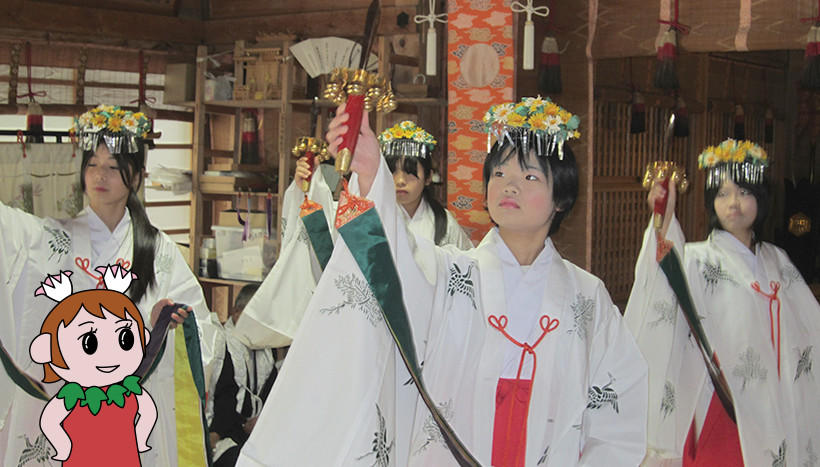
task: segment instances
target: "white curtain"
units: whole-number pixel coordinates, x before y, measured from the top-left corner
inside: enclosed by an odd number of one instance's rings
[[[22,143],[0,143],[0,201],[9,206],[16,207],[40,217],[67,218],[75,216],[83,207],[84,199],[80,181],[80,175],[82,152],[75,149],[73,144],[69,143],[58,144],[54,143],[26,144],[24,158]]]

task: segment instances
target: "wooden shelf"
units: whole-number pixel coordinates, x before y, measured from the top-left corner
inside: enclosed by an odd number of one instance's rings
[[[248,284],[259,284],[262,282],[250,281],[245,281],[229,279],[214,278],[198,276],[198,279],[202,285],[207,286],[242,286]]]
[[[202,191],[201,194],[203,197],[212,198],[221,198],[230,199],[235,196],[245,196],[264,197],[268,195],[268,192],[259,192],[237,191],[230,192],[214,191]],[[278,194],[274,193],[270,193],[273,199],[278,201]]]
[[[400,105],[404,104],[422,106],[434,106],[445,105],[448,103],[445,99],[433,97],[396,97],[396,102]],[[294,106],[308,106],[312,105],[313,101],[312,99],[294,99],[289,102]],[[324,99],[319,99],[317,102],[318,106],[334,108],[338,106],[334,102]]]

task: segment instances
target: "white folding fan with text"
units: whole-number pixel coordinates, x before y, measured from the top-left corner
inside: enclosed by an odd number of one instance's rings
[[[353,40],[333,36],[327,37],[307,39],[291,46],[290,51],[312,79],[320,75],[332,72],[335,67],[354,67],[358,65],[361,53],[361,45]],[[366,70],[375,71],[378,67],[378,57],[371,53],[366,65]]]

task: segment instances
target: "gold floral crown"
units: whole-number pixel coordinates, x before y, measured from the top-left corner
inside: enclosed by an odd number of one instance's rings
[[[750,141],[744,140],[739,141],[732,139],[728,139],[716,146],[708,146],[698,157],[698,167],[707,171],[706,185],[707,189],[719,187],[723,180],[728,177],[735,181],[753,184],[763,183],[765,179],[765,171],[769,164],[767,153],[762,147]]]
[[[491,145],[491,137],[495,136],[497,140],[507,139],[512,145],[519,139],[526,146],[531,137],[538,156],[550,155],[557,147],[559,156],[563,158],[563,145],[566,141],[580,137],[579,127],[580,119],[555,103],[548,98],[539,97],[525,97],[518,103],[505,103],[492,106],[487,112],[484,117],[485,126],[488,133],[488,153]]]
[[[382,152],[385,157],[398,156],[408,156],[420,158],[425,158],[429,156],[437,145],[437,142],[433,136],[422,128],[411,121],[407,120],[399,123],[383,131],[378,138]]]
[[[76,118],[71,132],[77,136],[79,147],[85,151],[95,151],[102,138],[112,155],[124,152],[133,153],[138,151],[137,139],[144,139],[151,129],[151,120],[142,112],[133,112],[122,109],[118,106],[100,105]]]

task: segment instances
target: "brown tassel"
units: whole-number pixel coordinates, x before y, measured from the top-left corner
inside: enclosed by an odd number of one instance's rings
[[[676,137],[687,137],[690,135],[689,122],[688,109],[684,100],[682,97],[678,96],[676,102],[676,107],[674,111],[675,117],[673,135]]]
[[[676,71],[675,65],[676,47],[676,30],[671,28],[663,34],[660,42],[657,46],[657,61],[658,61],[654,78],[654,86],[660,89],[667,90],[674,90],[679,88],[679,82]]]
[[[739,104],[735,106],[734,127],[733,138],[737,140],[745,140],[745,116],[743,106]]]
[[[541,55],[538,77],[538,89],[541,94],[560,94],[562,91],[562,85],[559,52],[557,42],[555,38],[551,36],[546,36],[542,42]]]
[[[805,89],[812,90],[816,90],[820,89],[820,26],[817,23],[810,28],[807,39],[807,44],[804,59],[805,63],[800,82],[801,86]]]
[[[630,128],[630,133],[635,134],[641,133],[646,131],[646,124],[645,101],[641,93],[634,89],[633,91],[631,107]]]
[[[774,116],[771,108],[767,108],[765,113],[764,134],[764,142],[769,144],[773,142],[773,134],[774,130],[773,126],[774,122]]]

